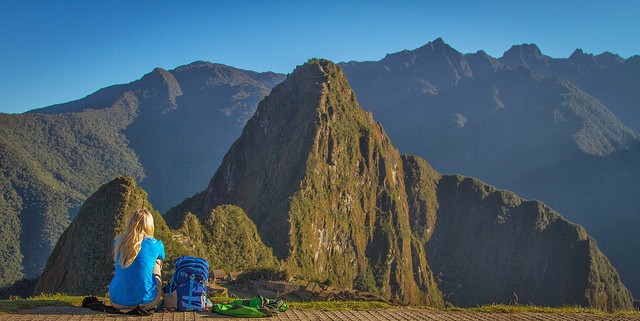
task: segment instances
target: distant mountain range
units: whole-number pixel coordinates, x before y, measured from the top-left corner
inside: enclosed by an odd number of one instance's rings
[[[262,101],[240,137],[228,151],[208,187],[171,210],[165,216],[172,231],[156,212],[158,236],[167,241],[169,262],[179,253],[203,255],[217,267],[245,268],[273,264],[270,247],[279,260],[277,264],[291,276],[309,280],[323,280],[336,286],[349,287],[376,293],[393,302],[443,307],[446,301],[459,307],[512,302],[516,296],[523,302],[541,305],[579,305],[610,311],[632,309],[633,299],[614,269],[582,227],[569,222],[540,202],[523,200],[511,192],[498,190],[477,180],[461,176],[442,176],[419,157],[400,154],[371,114],[361,109],[341,69],[330,61],[313,59],[295,70]],[[150,206],[131,178],[118,178],[98,190],[85,204],[57,244],[35,292],[104,293],[114,263],[108,249],[133,207]],[[96,230],[96,221],[110,222]],[[69,275],[80,275],[77,281]]]
[[[572,220],[584,225],[595,237],[634,292],[640,292],[640,235],[634,232],[640,221],[640,162],[640,136],[633,128],[640,128],[640,57],[635,56],[625,60],[608,52],[594,57],[578,50],[568,59],[555,59],[543,55],[535,45],[514,46],[498,60],[481,51],[474,54],[463,54],[450,47],[440,38],[418,49],[390,54],[377,62],[350,62],[341,64],[359,100],[385,127],[391,138],[401,151],[418,155],[428,160],[436,169],[445,173],[462,173],[513,191],[526,198],[541,200]]]
[[[246,121],[252,116],[259,101],[268,94],[272,87],[283,80],[285,76],[274,73],[258,73],[205,62],[196,62],[170,71],[157,68],[138,81],[125,85],[113,86],[99,91],[81,100],[31,111],[30,113],[40,113],[55,114],[85,111],[89,109],[103,109],[111,107],[117,102],[130,99],[136,114],[134,119],[122,132],[126,138],[129,146],[136,154],[143,165],[145,178],[142,186],[149,191],[152,201],[162,212],[198,190],[197,186],[205,186],[207,181],[205,173],[213,173],[227,149],[239,135]]]
[[[340,63],[361,105],[372,112],[401,152],[417,154],[441,173],[461,173],[516,192],[527,199],[540,199],[571,220],[584,225],[610,259],[632,291],[640,293],[640,239],[635,228],[640,224],[639,169],[640,153],[639,141],[640,63],[638,56],[625,59],[609,53],[593,56],[578,50],[568,59],[545,57],[535,45],[516,45],[497,60],[483,52],[462,55],[439,38],[418,49],[391,54],[377,62]],[[132,176],[149,194],[149,200],[162,213],[204,188],[259,103],[286,75],[246,71],[208,62],[197,62],[168,71],[158,68],[135,82],[106,88],[79,100],[36,110],[20,115],[0,115],[0,290],[24,277],[38,277],[59,236],[78,212],[82,202],[100,186],[120,175]],[[167,217],[170,224],[177,224],[176,218]],[[285,255],[274,248],[277,257]]]

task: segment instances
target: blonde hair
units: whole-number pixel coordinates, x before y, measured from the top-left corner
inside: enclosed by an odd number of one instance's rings
[[[114,261],[122,267],[125,268],[131,265],[141,250],[141,244],[145,237],[153,237],[154,233],[154,223],[152,214],[147,209],[139,209],[134,212],[128,222],[123,235],[117,237],[115,246],[114,247]],[[118,261],[118,254],[120,254],[120,257]]]

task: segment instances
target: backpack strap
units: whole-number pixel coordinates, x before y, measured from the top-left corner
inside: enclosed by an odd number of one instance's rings
[[[193,289],[195,281],[195,275],[191,274],[193,275],[190,275],[189,295],[188,300],[188,309],[189,311],[192,310],[192,297]]]

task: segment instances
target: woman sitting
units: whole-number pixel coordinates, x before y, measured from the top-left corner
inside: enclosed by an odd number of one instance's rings
[[[161,271],[162,261],[165,257],[165,252],[163,242],[154,238],[154,222],[152,214],[147,209],[141,209],[134,212],[127,224],[123,235],[116,237],[114,245],[115,274],[110,285],[109,292],[112,305],[123,312],[129,312],[139,306],[146,311],[154,310],[162,298],[162,288]]]

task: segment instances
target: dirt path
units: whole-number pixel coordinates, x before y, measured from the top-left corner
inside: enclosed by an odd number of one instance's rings
[[[254,320],[262,320],[331,321],[353,320],[360,321],[400,321],[405,320],[432,321],[501,320],[521,320],[525,321],[544,320],[555,321],[578,320],[640,320],[640,316],[601,316],[590,314],[558,314],[536,313],[488,313],[468,311],[447,311],[403,308],[401,309],[387,309],[367,311],[326,311],[304,310],[291,310],[270,318],[259,318]],[[10,320],[21,321],[118,321],[122,320],[153,321],[231,320],[238,321],[242,318],[231,318],[209,312],[196,313],[192,312],[180,313],[159,313],[146,317],[112,315],[81,308],[65,307],[52,307],[22,311],[18,314],[0,315],[0,321]]]

